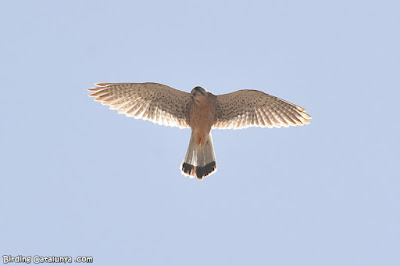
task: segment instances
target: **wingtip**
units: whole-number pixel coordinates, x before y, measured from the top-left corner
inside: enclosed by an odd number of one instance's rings
[[[307,110],[303,108],[297,105],[296,104],[296,109],[297,109],[302,112],[305,112]]]
[[[91,97],[95,97],[99,96],[104,95],[104,92],[101,90],[96,90],[98,91],[94,90],[89,90],[93,92],[88,95]]]
[[[96,86],[100,86],[103,87],[108,85],[111,83],[95,83]]]
[[[301,115],[306,119],[312,119],[312,116],[304,112],[302,112]]]
[[[88,91],[95,92],[97,92],[105,89],[105,87],[106,87],[112,83],[96,83],[94,84],[98,87],[92,87],[88,89]]]

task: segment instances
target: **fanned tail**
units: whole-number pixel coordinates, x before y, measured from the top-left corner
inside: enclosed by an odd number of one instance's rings
[[[210,132],[206,137],[204,145],[198,144],[195,143],[195,137],[193,131],[192,133],[187,152],[181,167],[182,173],[191,177],[197,176],[198,180],[213,173],[216,171],[216,162],[211,134]]]

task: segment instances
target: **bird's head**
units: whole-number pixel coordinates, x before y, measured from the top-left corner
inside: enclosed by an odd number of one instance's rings
[[[208,92],[203,88],[199,86],[198,86],[193,89],[192,88],[191,95],[193,99],[194,99],[196,103],[200,103],[207,98]]]

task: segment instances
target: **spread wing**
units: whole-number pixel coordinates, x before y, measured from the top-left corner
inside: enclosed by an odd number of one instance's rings
[[[97,87],[88,89],[92,92],[89,96],[96,97],[95,100],[100,102],[105,105],[109,105],[111,110],[118,110],[118,113],[139,119],[149,120],[160,125],[173,126],[184,128],[190,127],[188,126],[191,98],[190,94],[185,92],[174,89],[168,86],[156,83],[97,83]]]
[[[276,97],[272,96],[260,91],[252,90],[242,90],[231,93],[217,96],[216,115],[216,120],[212,128],[227,129],[238,129],[256,126],[261,127],[284,127],[308,124],[310,122],[306,119],[311,119],[311,116],[305,113],[305,109],[301,107]]]

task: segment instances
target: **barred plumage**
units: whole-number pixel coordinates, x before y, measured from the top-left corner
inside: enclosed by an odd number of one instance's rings
[[[88,89],[93,93],[89,94],[103,104],[129,117],[140,118],[162,125],[193,129],[187,153],[181,167],[182,173],[191,177],[197,176],[200,180],[216,171],[216,163],[211,134],[211,128],[222,129],[239,129],[251,127],[287,127],[308,124],[311,116],[307,114],[304,108],[257,90],[242,90],[231,93],[216,96],[200,87],[196,87],[189,94],[158,83],[97,83],[97,87]]]
[[[285,127],[298,125],[309,124],[307,119],[311,119],[311,116],[307,114],[303,108],[289,102],[263,92],[254,90],[241,90],[235,92],[217,96],[216,111],[216,119],[213,128],[224,129],[239,129],[251,127],[275,127],[280,128],[281,126]]]

